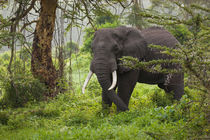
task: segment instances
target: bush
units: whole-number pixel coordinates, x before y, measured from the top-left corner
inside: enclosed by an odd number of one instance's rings
[[[152,93],[149,98],[150,98],[150,100],[154,103],[159,107],[159,106],[164,107],[168,105],[171,105],[172,103],[172,98],[173,98],[172,94],[166,93],[161,89],[156,89],[156,91],[155,89],[153,93],[152,91]]]
[[[27,102],[32,101],[38,101],[43,99],[44,91],[45,93],[46,89],[43,83],[39,83],[41,82],[37,79],[33,78],[31,74],[18,74],[14,76],[13,79],[10,79],[6,77],[2,81],[3,96],[1,100],[2,103],[1,104],[7,107],[20,107],[24,106]]]
[[[94,96],[101,96],[102,89],[101,88],[97,80],[96,79],[95,77],[93,80],[93,77],[90,83],[89,81],[89,84],[87,88],[87,90],[90,92],[88,93]]]
[[[0,124],[7,125],[9,119],[9,115],[5,112],[4,111],[0,111]]]
[[[17,114],[19,115],[15,114],[13,114],[9,117],[11,117],[8,121],[8,123],[9,129],[13,129],[22,128],[26,127],[27,125],[26,115],[22,114]]]

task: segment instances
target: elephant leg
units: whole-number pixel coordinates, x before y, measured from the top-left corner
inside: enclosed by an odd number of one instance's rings
[[[182,96],[184,93],[184,84],[180,84],[178,85],[167,85],[166,88],[167,88],[169,92],[173,92],[174,94],[174,99],[179,100],[180,100]]]
[[[164,89],[166,93],[168,93],[173,92],[174,96],[174,99],[179,100],[180,100],[182,96],[184,93],[184,85],[185,84],[181,83],[177,85],[170,85],[158,84],[158,86],[162,89]]]
[[[165,90],[165,85],[163,83],[159,83],[158,86],[160,88]]]
[[[126,105],[128,108],[130,98],[132,93],[137,81],[138,81],[139,73],[138,71],[129,71],[129,72],[121,74],[119,74],[118,79],[118,95],[123,101]],[[119,108],[118,111],[120,111]]]
[[[170,77],[168,83],[166,86],[166,90],[170,91],[168,92],[173,92],[174,94],[174,99],[179,100],[180,100],[182,96],[184,93],[184,73],[176,73],[178,74],[174,74],[171,76],[171,80]]]

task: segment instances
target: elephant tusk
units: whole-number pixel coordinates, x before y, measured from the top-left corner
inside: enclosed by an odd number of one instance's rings
[[[113,79],[112,84],[108,90],[111,90],[116,86],[117,82],[117,76],[116,69],[113,73],[112,71],[112,75]]]
[[[91,70],[88,74],[87,78],[86,79],[82,88],[82,93],[84,94],[85,93],[85,89],[87,85],[93,74],[93,72]]]

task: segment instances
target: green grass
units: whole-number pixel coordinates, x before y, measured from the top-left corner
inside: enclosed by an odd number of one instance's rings
[[[197,114],[199,104],[186,104],[191,100],[186,96],[184,96],[179,104],[173,102],[157,86],[151,86],[142,84],[138,84],[133,93],[129,107],[130,111],[118,113],[114,104],[108,113],[102,110],[101,105],[101,97],[99,93],[96,93],[89,90],[86,94],[78,94],[67,93],[59,95],[56,99],[46,102],[41,102],[36,104],[32,103],[28,103],[24,108],[11,109],[1,110],[0,115],[0,139],[5,140],[31,140],[48,140],[73,139],[71,140],[80,139],[84,140],[112,139],[128,140],[130,139],[134,140],[145,139],[151,140],[156,139],[184,139],[195,138],[205,134],[203,130],[206,125],[204,114]],[[153,98],[158,98],[159,102],[156,100]]]

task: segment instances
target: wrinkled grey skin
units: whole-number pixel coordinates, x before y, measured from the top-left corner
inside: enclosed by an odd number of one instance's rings
[[[130,99],[133,90],[137,82],[151,84],[156,84],[167,92],[174,92],[174,98],[178,100],[180,99],[184,92],[183,73],[167,75],[166,74],[158,73],[154,74],[154,73],[147,72],[141,69],[137,70],[133,70],[122,66],[120,64],[119,58],[122,58],[124,56],[131,56],[137,58],[141,61],[147,61],[157,59],[165,59],[170,57],[162,54],[158,51],[148,47],[148,44],[161,45],[169,47],[175,48],[178,41],[167,31],[161,28],[157,27],[152,27],[148,29],[141,31],[133,28],[127,27],[120,27],[112,29],[101,29],[95,32],[95,35],[92,44],[93,55],[93,59],[91,63],[90,70],[95,73],[102,89],[102,102],[103,108],[107,108],[107,107],[112,105],[113,101],[117,106],[118,111],[123,111],[128,110],[129,99]],[[112,77],[111,73],[115,70],[117,70],[117,84],[118,90],[116,95],[114,90],[108,90],[112,83]],[[180,66],[162,66],[165,67],[173,67],[178,68]]]

